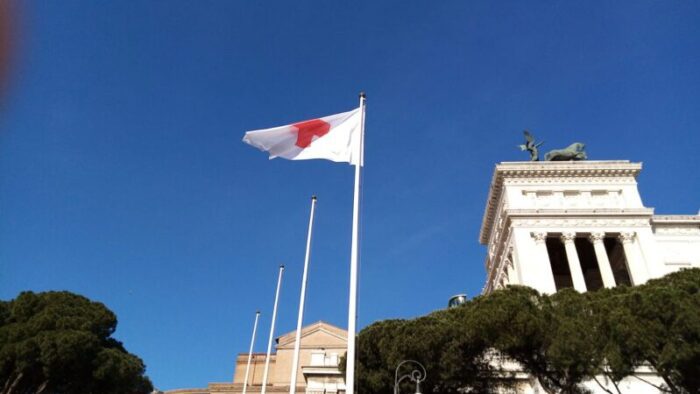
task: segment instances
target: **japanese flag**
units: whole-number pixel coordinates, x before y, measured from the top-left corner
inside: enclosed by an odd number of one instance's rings
[[[269,159],[279,157],[292,160],[325,159],[337,162],[346,162],[355,165],[361,162],[361,107],[351,111],[283,126],[246,132],[243,138],[244,142],[270,154]]]

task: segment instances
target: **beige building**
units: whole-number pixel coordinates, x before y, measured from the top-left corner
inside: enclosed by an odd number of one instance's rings
[[[299,367],[297,371],[297,393],[316,394],[341,394],[345,392],[344,377],[338,367],[340,359],[345,353],[347,349],[347,331],[325,322],[319,321],[302,328],[301,338]],[[296,330],[276,338],[276,351],[271,356],[269,371],[267,393],[288,393],[291,379],[291,372],[295,342]],[[224,383],[210,383],[207,388],[197,389],[182,389],[167,391],[166,394],[192,394],[241,393],[243,389],[248,356],[247,352],[237,355],[233,381]],[[248,380],[247,393],[255,394],[261,392],[266,353],[254,353],[252,359]]]

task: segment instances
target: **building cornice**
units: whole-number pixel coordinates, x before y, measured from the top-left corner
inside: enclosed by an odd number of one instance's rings
[[[542,208],[540,209],[507,209],[504,213],[510,217],[521,217],[534,216],[538,218],[566,217],[575,216],[583,217],[592,216],[630,217],[644,217],[649,218],[653,217],[654,208],[629,208],[625,209],[609,208],[569,208],[565,209],[553,208]]]
[[[479,240],[481,244],[487,244],[496,213],[503,193],[504,179],[520,178],[535,179],[560,178],[627,178],[631,177],[635,179],[643,167],[641,163],[633,163],[625,161],[580,161],[558,162],[547,161],[537,162],[505,162],[497,164],[491,182],[481,228]]]
[[[652,224],[675,225],[700,225],[700,215],[654,215],[652,218]]]

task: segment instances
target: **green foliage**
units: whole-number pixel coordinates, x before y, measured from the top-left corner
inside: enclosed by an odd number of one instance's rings
[[[652,366],[664,379],[669,389],[674,392],[700,393],[700,270],[693,269],[674,273],[663,278],[651,281],[644,285],[630,290],[628,299],[624,306],[643,330],[635,344],[635,348],[644,360]]]
[[[564,290],[550,297],[540,295],[535,290],[525,287],[513,286],[488,296],[477,298],[471,302],[471,313],[479,318],[477,328],[484,332],[486,343],[503,356],[516,361],[528,372],[537,378],[546,391],[572,393],[586,392],[578,383],[595,376],[600,359],[596,349],[591,346],[594,335],[590,329],[590,320],[591,312],[582,295],[572,290]],[[469,320],[460,323],[469,325]]]
[[[15,299],[8,302],[0,302],[0,393],[92,393],[109,394],[150,393],[153,389],[150,380],[144,375],[145,367],[142,360],[126,351],[121,343],[110,337],[117,325],[116,316],[101,303],[92,302],[84,297],[66,292],[49,292],[41,293],[23,292]]]
[[[633,374],[636,368],[644,364],[643,355],[638,345],[645,334],[644,328],[639,325],[635,316],[629,308],[625,307],[629,294],[629,287],[617,287],[610,289],[603,289],[596,292],[587,293],[587,300],[590,306],[592,314],[589,329],[594,334],[592,338],[592,346],[597,349],[599,358],[598,373],[604,375],[615,385],[624,378]]]
[[[390,320],[378,322],[362,330],[358,336],[357,363],[357,387],[363,394],[385,393],[393,391],[394,369],[402,360],[415,359],[427,367],[428,377],[422,387],[424,393],[490,392],[513,383],[513,376],[506,375],[497,365],[506,360],[516,360],[525,371],[534,376],[548,393],[583,393],[588,392],[580,383],[603,375],[616,387],[621,380],[634,374],[639,366],[652,366],[666,383],[660,390],[676,393],[700,393],[700,268],[678,272],[633,288],[619,287],[581,294],[569,289],[547,296],[525,287],[515,286],[476,298],[459,307],[441,311],[412,320]],[[414,387],[408,384],[401,392],[407,392]]]
[[[423,364],[431,366],[426,381],[422,383],[423,392],[437,392],[447,394],[464,392],[463,377],[469,378],[471,382],[469,389],[482,393],[489,391],[491,367],[484,356],[486,349],[484,344],[472,339],[469,334],[453,323],[448,313],[441,312],[412,320],[389,320],[376,323],[364,329],[358,337],[358,363],[356,373],[358,386],[363,393],[383,393],[392,392],[396,366],[405,359],[421,360]],[[411,370],[401,370],[401,376]],[[344,370],[345,366],[344,361],[340,368]],[[406,390],[411,385],[406,381]]]

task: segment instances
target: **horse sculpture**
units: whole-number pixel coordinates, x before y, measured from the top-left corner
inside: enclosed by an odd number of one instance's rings
[[[578,142],[576,142],[564,149],[554,150],[550,151],[545,154],[545,161],[559,161],[580,160],[584,160],[588,158],[585,152],[585,144]]]

